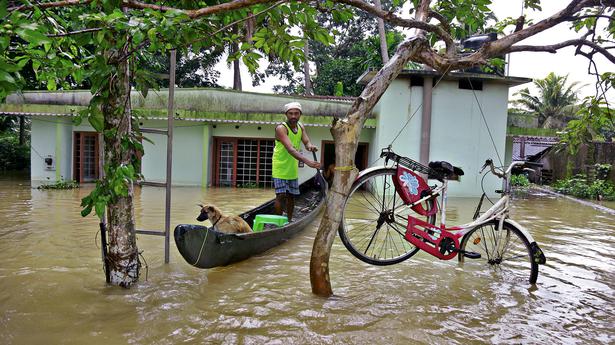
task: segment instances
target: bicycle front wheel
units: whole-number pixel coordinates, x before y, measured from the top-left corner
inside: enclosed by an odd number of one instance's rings
[[[491,274],[502,280],[519,281],[525,280],[535,285],[538,274],[538,264],[532,260],[532,253],[528,239],[520,230],[511,224],[504,222],[502,230],[498,229],[499,221],[495,220],[476,227],[465,235],[461,241],[460,248],[465,251],[479,253],[482,257],[478,259],[465,258],[462,254],[458,254],[459,262],[463,264],[465,270],[471,270],[479,274],[484,273]]]
[[[406,206],[396,192],[392,179],[396,173],[396,168],[382,168],[371,172],[358,179],[351,188],[350,193],[344,204],[342,219],[338,232],[344,246],[357,258],[364,262],[374,265],[390,265],[406,260],[420,250],[405,239],[406,226],[408,221],[408,215],[419,216],[416,212]],[[433,199],[423,204],[424,210],[430,210],[434,205]],[[431,224],[435,224],[435,215],[424,218]]]

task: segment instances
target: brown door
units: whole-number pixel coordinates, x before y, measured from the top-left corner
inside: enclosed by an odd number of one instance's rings
[[[99,159],[99,145],[98,134],[95,132],[74,132],[73,158],[74,168],[74,179],[80,183],[93,182],[99,178],[99,171],[98,167]]]

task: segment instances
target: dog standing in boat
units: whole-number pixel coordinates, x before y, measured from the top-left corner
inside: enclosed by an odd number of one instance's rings
[[[253,231],[245,220],[238,216],[224,216],[220,210],[220,209],[213,205],[207,205],[197,204],[202,209],[197,219],[199,221],[206,221],[208,218],[216,230],[225,233],[249,233]]]

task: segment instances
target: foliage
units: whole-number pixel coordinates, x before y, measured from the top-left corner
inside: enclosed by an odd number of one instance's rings
[[[520,97],[510,103],[520,107],[526,112],[538,118],[538,124],[541,128],[549,118],[553,118],[565,119],[570,118],[574,114],[573,107],[576,103],[578,90],[576,82],[566,85],[568,76],[558,76],[551,72],[545,78],[534,81],[534,85],[538,91],[538,95],[534,95],[527,87],[514,94]]]
[[[220,76],[220,72],[214,70],[215,65],[219,62],[223,54],[223,50],[216,47],[209,49],[203,48],[196,54],[190,49],[185,52],[180,51],[177,55],[176,72],[176,86],[181,88],[194,87],[220,87],[218,80]],[[170,64],[170,60],[168,56],[164,55],[158,55],[153,57],[148,69],[153,73],[164,74],[169,74]],[[157,79],[157,87],[168,87],[168,80]]]
[[[314,93],[318,95],[341,96],[357,96],[364,87],[355,83],[358,77],[371,67],[379,69],[382,65],[376,20],[362,11],[355,11],[336,16],[330,16],[326,14],[321,14],[317,16],[318,23],[335,37],[335,41],[325,43],[315,40],[309,40],[310,54],[309,61],[314,63],[316,72],[313,82]],[[303,94],[304,76],[296,73],[300,69],[287,63],[277,61],[269,65],[262,77],[275,76],[287,82],[287,85],[274,85],[274,92],[290,94]],[[391,54],[405,37],[386,22],[388,52]],[[403,1],[382,1],[382,7],[392,11],[400,9]],[[343,89],[341,95],[337,86],[337,82],[341,82]]]
[[[71,189],[80,188],[80,186],[76,181],[72,180],[60,180],[50,184],[44,184],[37,187],[37,189],[46,190],[66,190]]]
[[[496,19],[489,7],[491,0],[477,0],[473,1],[456,0],[452,1],[438,1],[434,8],[444,17],[449,24],[451,33],[454,38],[461,39],[477,33],[486,33],[489,29],[488,24],[490,20]]]
[[[615,185],[609,181],[600,180],[598,179],[592,182],[589,181],[585,175],[579,174],[569,179],[556,181],[553,185],[554,190],[561,193],[575,196],[576,197],[587,199],[615,200]]]
[[[23,170],[29,168],[30,164],[30,152],[29,145],[19,145],[18,137],[13,133],[7,133],[3,134],[0,134],[0,170]]]
[[[527,176],[523,174],[518,174],[520,175],[511,175],[510,185],[514,186],[521,187],[526,187],[530,185],[530,184],[529,180]]]
[[[194,69],[205,70],[216,62],[222,48],[232,42],[240,41],[244,38],[233,30],[233,22],[241,23],[254,13],[265,12],[258,18],[264,24],[256,28],[250,40],[243,40],[238,51],[230,56],[230,60],[240,59],[253,72],[258,66],[258,60],[265,56],[270,56],[299,66],[304,60],[302,47],[304,36],[327,45],[333,41],[332,35],[315,21],[315,8],[307,4],[291,2],[272,7],[268,4],[258,4],[251,7],[195,19],[178,10],[161,11],[151,8],[123,11],[118,0],[95,1],[89,5],[64,6],[56,9],[43,9],[35,6],[28,10],[8,10],[6,1],[0,2],[0,101],[11,91],[20,89],[27,84],[24,74],[30,67],[37,81],[49,90],[70,89],[85,82],[89,86],[93,96],[88,108],[80,113],[75,125],[86,119],[95,130],[103,133],[107,144],[119,138],[120,144],[114,159],[106,160],[104,180],[98,182],[91,194],[82,200],[83,216],[95,209],[97,216],[102,216],[105,205],[116,202],[117,198],[127,195],[129,182],[138,179],[138,156],[143,153],[137,117],[132,122],[134,131],[124,136],[119,132],[114,118],[120,119],[127,110],[126,103],[117,101],[121,98],[121,85],[112,83],[121,80],[123,64],[130,63],[130,84],[146,96],[148,90],[167,84],[158,78],[158,73],[168,73],[168,52],[175,47],[179,49],[178,83],[185,86],[214,86],[218,75],[212,73],[209,78],[195,78]],[[349,19],[348,10],[331,2],[321,5],[331,13]],[[206,2],[177,4],[187,9],[207,6]],[[304,32],[299,36],[290,33],[292,27],[300,27]],[[129,163],[123,162],[121,157],[131,157]]]
[[[560,137],[562,143],[566,144],[571,153],[575,153],[581,144],[593,141],[612,141],[615,136],[615,112],[610,108],[606,99],[599,97],[586,97],[583,102],[578,113],[578,118],[569,122]]]
[[[607,163],[608,164],[595,164],[596,174],[596,178],[600,180],[606,180],[608,177],[612,169],[612,165]]]
[[[357,79],[369,68],[379,69],[382,65],[382,59],[380,53],[379,38],[376,34],[363,39],[355,40],[351,47],[346,46],[338,51],[335,57],[327,56],[331,50],[327,49],[315,49],[311,57],[316,64],[318,73],[313,80],[314,92],[318,95],[341,96],[358,96],[363,89],[363,85],[356,84]],[[296,79],[293,70],[288,66],[280,66],[272,65],[267,69],[271,74],[275,70],[278,76],[282,76],[290,83],[286,86],[278,85],[274,90],[284,93],[302,93],[302,79]],[[390,52],[403,40],[403,36],[397,32],[387,32],[387,42]],[[338,84],[342,85],[341,90]]]
[[[554,137],[557,136],[558,130],[554,129],[546,128],[524,128],[520,127],[508,126],[507,129],[507,135],[519,135],[542,136],[550,136]]]

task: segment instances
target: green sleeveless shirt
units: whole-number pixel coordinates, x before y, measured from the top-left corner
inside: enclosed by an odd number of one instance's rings
[[[298,160],[291,155],[280,141],[276,140],[272,160],[272,177],[280,179],[291,180],[298,178]],[[302,136],[302,130],[300,122],[297,126],[297,133],[293,132],[286,122],[282,123],[287,129],[289,138],[294,148],[299,150]]]

